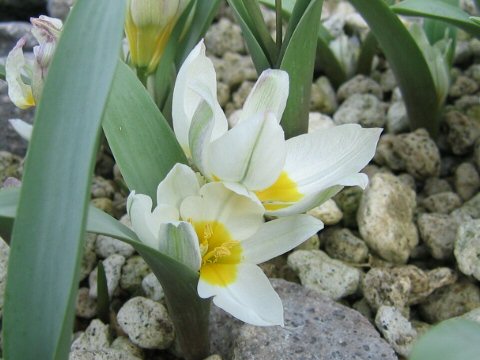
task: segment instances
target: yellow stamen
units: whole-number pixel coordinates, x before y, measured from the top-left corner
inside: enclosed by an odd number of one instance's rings
[[[288,175],[284,170],[276,181],[276,182],[269,187],[263,190],[255,192],[260,201],[262,202],[266,210],[272,211],[282,209],[289,206],[303,198],[304,195],[299,192],[297,185]]]

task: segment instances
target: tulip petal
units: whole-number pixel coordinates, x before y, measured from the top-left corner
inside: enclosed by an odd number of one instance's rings
[[[209,148],[209,167],[213,176],[223,181],[240,183],[252,191],[261,190],[271,185],[279,176],[285,161],[286,149],[283,130],[272,113],[265,114],[259,113],[253,117],[239,124],[211,144]]]
[[[178,74],[173,94],[172,110],[173,126],[177,139],[189,158],[191,155],[188,136],[193,116],[202,99],[211,105],[214,113],[215,123],[213,127],[212,135],[213,139],[218,137],[227,131],[228,125],[226,118],[217,100],[217,95],[216,74],[212,62],[205,55],[205,47],[202,40],[191,52],[184,62]]]
[[[161,204],[168,205],[174,208],[179,209],[181,203],[186,197],[198,194],[200,187],[196,174],[189,166],[183,164],[177,163],[170,171],[164,179],[159,185],[157,189],[157,204]]]
[[[213,111],[206,101],[202,100],[197,109],[193,117],[189,133],[189,145],[193,162],[199,171],[205,176],[210,177],[207,169],[208,163],[208,146],[210,143],[214,124]]]
[[[33,97],[31,86],[25,84],[22,78],[22,71],[27,65],[22,49],[26,42],[26,38],[21,38],[13,49],[8,54],[5,65],[6,75],[6,79],[8,86],[8,94],[12,102],[21,109],[26,109],[35,105],[35,101]]]
[[[142,194],[137,194],[132,190],[127,200],[127,211],[132,223],[132,228],[138,236],[140,240],[155,249],[158,249],[160,240],[158,237],[161,223],[174,221],[178,221],[178,211],[173,207],[166,205],[158,205],[152,213],[152,201],[150,197]]]
[[[235,317],[245,322],[253,325],[262,326],[283,325],[283,306],[280,298],[261,269],[257,266],[252,264],[227,265],[236,268],[237,275],[234,282],[226,286],[220,286],[212,285],[202,278],[202,270],[200,273],[200,278],[197,289],[200,297],[205,298],[213,297],[213,303]],[[218,272],[223,269],[223,266],[219,266]],[[217,276],[222,277],[221,272]]]
[[[258,113],[273,113],[278,122],[280,122],[287,102],[289,91],[289,78],[287,72],[280,70],[274,70],[270,69],[262,72],[254,87],[247,98],[242,110],[239,121],[240,122],[253,116]]]
[[[205,184],[200,190],[200,196],[192,196],[185,199],[182,203],[180,209],[181,218],[190,222],[211,222],[216,221],[222,224],[228,231],[232,239],[236,241],[241,241],[253,235],[264,221],[263,216],[263,208],[261,205],[247,197],[239,195],[229,190],[220,182]]]
[[[159,236],[158,236],[160,240],[158,250],[163,253],[182,263],[194,271],[198,271],[200,269],[201,261],[201,257],[198,238],[191,224],[184,222],[177,222],[175,223],[165,223],[160,225]]]
[[[256,264],[267,261],[288,251],[299,245],[315,234],[323,228],[323,223],[319,220],[308,215],[295,215],[274,220],[263,224],[253,236],[241,243],[243,251],[243,261]]]
[[[24,121],[20,119],[10,119],[9,121],[12,126],[17,133],[23,138],[28,141],[30,141],[33,129],[33,126]]]

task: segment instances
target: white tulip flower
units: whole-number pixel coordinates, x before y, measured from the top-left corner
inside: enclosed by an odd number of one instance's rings
[[[323,225],[319,220],[307,215],[298,215],[290,216],[264,223],[264,208],[257,202],[229,190],[220,182],[207,183],[201,187],[197,175],[187,165],[177,164],[157,187],[157,206],[152,211],[152,201],[150,197],[132,192],[127,200],[127,210],[134,229],[141,241],[184,264],[194,271],[199,271],[198,293],[201,298],[212,298],[215,304],[242,321],[258,326],[283,325],[283,307],[281,301],[263,272],[257,265],[290,250],[304,241],[321,229]]]
[[[212,63],[205,55],[205,46],[201,41],[191,52],[180,69],[173,94],[173,125],[177,139],[192,163],[209,181],[220,181],[229,189],[262,203],[268,215],[281,216],[304,212],[320,204],[337,193],[345,186],[358,186],[365,188],[368,182],[368,177],[360,172],[374,156],[377,143],[382,130],[377,128],[366,129],[354,124],[343,125],[299,136],[286,140],[280,122],[289,94],[289,78],[286,72],[279,70],[267,70],[262,73],[247,99],[238,122],[232,129],[228,130],[227,120],[218,102],[216,94],[216,74]]]

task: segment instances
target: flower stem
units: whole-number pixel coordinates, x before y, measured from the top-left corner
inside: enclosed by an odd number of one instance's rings
[[[275,0],[276,21],[276,40],[277,50],[279,54],[282,46],[282,40],[283,36],[282,31],[282,1],[280,0]]]

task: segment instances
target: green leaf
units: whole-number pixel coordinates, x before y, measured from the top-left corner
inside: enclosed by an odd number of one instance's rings
[[[97,316],[103,323],[107,324],[109,323],[110,303],[106,276],[102,260],[97,263]]]
[[[82,253],[88,198],[99,135],[101,119],[111,85],[120,48],[126,1],[110,0],[97,1],[79,1],[73,9],[66,24],[49,71],[41,101],[37,109],[34,130],[25,167],[21,197],[13,232],[6,290],[3,328],[9,330],[4,332],[3,350],[6,359],[67,359],[69,350],[74,316],[74,305],[78,284],[80,260]]]
[[[209,355],[208,325],[210,301],[199,298],[197,293],[198,273],[179,262],[140,242],[133,231],[109,215],[93,206],[89,207],[86,229],[90,232],[117,238],[133,246],[148,264],[159,280],[165,292],[167,304],[176,329],[176,340],[186,359],[202,359]],[[0,220],[12,220],[15,216],[21,189],[0,189]]]
[[[299,21],[289,41],[280,64],[279,68],[288,72],[290,79],[290,91],[285,111],[282,118],[282,126],[285,132],[287,138],[306,133],[308,129],[308,120],[310,101],[310,96],[315,60],[315,56],[318,30],[323,2],[323,0],[312,0]]]
[[[369,25],[385,55],[399,84],[406,106],[411,128],[414,129],[422,127],[427,129],[432,136],[436,136],[438,130],[439,106],[437,99],[435,85],[427,63],[420,49],[411,35],[398,18],[389,8],[383,0],[369,0],[368,3],[362,0],[349,0],[359,12]]]
[[[106,108],[102,126],[113,154],[129,189],[149,196],[156,200],[156,190],[159,183],[176,163],[186,163],[187,161],[183,152],[166,120],[158,109],[148,93],[132,71],[126,64],[119,62],[116,68],[116,73]]]
[[[190,52],[204,36],[215,16],[221,3],[221,0],[211,0],[207,1],[203,0],[196,0],[195,4],[194,15],[192,19],[188,30],[181,42],[177,47],[177,55],[176,60],[177,68],[181,65]]]
[[[4,80],[5,81],[6,72],[5,70],[5,66],[2,64],[0,64],[0,80]]]
[[[398,14],[410,16],[420,16],[444,21],[457,27],[477,37],[480,37],[480,26],[470,19],[468,14],[462,10],[457,6],[452,5],[444,1],[434,0],[405,0],[391,7],[394,12]]]
[[[410,360],[468,360],[477,359],[480,353],[480,324],[472,321],[459,318],[455,318],[443,322],[435,326],[417,341],[413,348],[410,358]]]
[[[246,43],[258,74],[267,69],[273,67],[273,60],[269,58],[268,53],[262,47],[261,43],[254,33],[255,25],[251,20],[243,4],[242,0],[226,0],[232,9],[241,28]]]
[[[361,46],[361,49],[357,63],[357,67],[356,72],[359,74],[369,75],[371,73],[372,65],[374,57],[378,50],[378,43],[375,37],[372,32],[369,32],[366,37]]]

